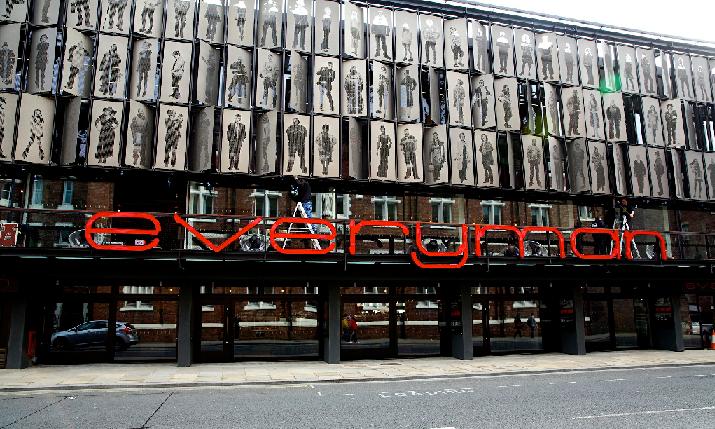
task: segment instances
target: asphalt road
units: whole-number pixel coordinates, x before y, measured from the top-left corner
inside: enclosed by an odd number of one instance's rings
[[[218,388],[189,388],[169,390],[115,390],[6,394],[0,395],[0,428],[322,428],[521,428],[538,427],[561,428],[592,428],[715,427],[715,365],[707,366],[562,373],[381,382]]]

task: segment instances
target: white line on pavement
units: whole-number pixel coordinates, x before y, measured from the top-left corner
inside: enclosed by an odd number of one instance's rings
[[[659,376],[655,378],[661,379],[664,379],[671,378],[673,377],[669,375],[667,376]]]
[[[574,381],[570,381],[569,384],[575,384],[578,382]]]
[[[620,381],[624,381],[627,379],[619,378],[615,378],[617,379],[612,379],[606,380],[604,381],[611,382]]]
[[[318,392],[318,396],[322,396],[322,393],[320,392]]]
[[[629,412],[608,414],[585,416],[580,416],[572,417],[572,419],[587,419],[608,418],[629,416],[636,415],[661,414],[668,413],[677,413],[691,411],[711,411],[715,410],[715,406],[705,406],[707,407],[693,408],[683,408],[660,410],[652,410]]]

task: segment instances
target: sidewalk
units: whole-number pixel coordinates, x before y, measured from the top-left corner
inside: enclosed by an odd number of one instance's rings
[[[39,366],[22,370],[0,370],[0,393],[18,391],[125,388],[155,388],[287,384],[303,383],[394,380],[439,377],[480,376],[547,372],[582,371],[660,366],[715,365],[715,351],[703,350],[690,350],[683,352],[646,350],[591,353],[581,356],[558,354],[516,355],[477,357],[470,362],[449,358],[431,358],[352,361],[333,365],[318,361],[262,362],[245,362],[214,364],[198,364],[185,368],[176,367],[173,363],[139,364],[90,364],[71,366]]]

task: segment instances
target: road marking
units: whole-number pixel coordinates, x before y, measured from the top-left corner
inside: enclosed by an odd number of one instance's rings
[[[661,379],[664,379],[671,378],[673,377],[669,375],[667,376],[659,376],[655,378]]]
[[[578,382],[574,381],[570,381],[569,384],[575,384]]]
[[[318,392],[318,396],[322,396],[322,393],[320,392]]]
[[[346,396],[356,396],[353,394],[345,393],[347,394],[343,394]]]
[[[626,381],[626,379],[621,378],[618,378],[614,379],[604,380],[607,382],[624,381]]]
[[[606,418],[621,417],[637,415],[662,414],[669,413],[678,413],[690,411],[711,411],[715,410],[715,406],[705,406],[707,407],[693,408],[683,408],[660,410],[651,410],[631,412],[618,413],[597,415],[585,416],[580,416],[572,417],[572,419],[589,419]]]
[[[512,385],[510,386],[512,387],[519,387],[522,385],[516,384]]]
[[[498,388],[505,388],[509,387],[505,385],[502,385],[498,386]]]
[[[698,377],[707,377],[707,375],[701,374],[698,374],[694,376]]]
[[[440,428],[430,428],[433,429],[457,429],[453,427],[442,427]]]

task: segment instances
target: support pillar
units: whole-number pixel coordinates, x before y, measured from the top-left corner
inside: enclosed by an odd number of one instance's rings
[[[323,358],[326,363],[333,364],[340,363],[341,319],[341,308],[340,289],[336,286],[324,286],[328,289],[325,295],[327,307],[327,313],[325,316],[325,321],[326,325],[324,331],[325,338],[323,342],[324,346]]]
[[[650,319],[652,327],[652,342],[653,348],[663,350],[680,351],[684,351],[684,344],[680,313],[679,309],[680,297],[680,293],[656,293],[651,300],[651,307],[650,312],[652,316]]]
[[[459,319],[452,322],[456,322],[453,328],[452,335],[452,356],[457,359],[465,360],[469,360],[473,359],[472,324],[472,307],[471,286],[467,285],[459,285],[457,300],[457,307],[459,310]]]
[[[26,326],[28,299],[25,295],[15,297],[11,303],[10,326],[7,351],[6,364],[6,369],[18,369],[27,368],[30,363],[26,353]]]
[[[179,301],[177,333],[177,366],[182,367],[189,367],[193,362],[193,354],[192,339],[194,315],[194,306],[193,291],[191,285],[182,285],[179,291]]]
[[[573,290],[568,292],[560,298],[559,313],[559,331],[561,342],[561,349],[562,353],[577,355],[582,355],[586,354],[585,339],[585,323],[583,308],[583,291],[581,287],[577,287]]]

